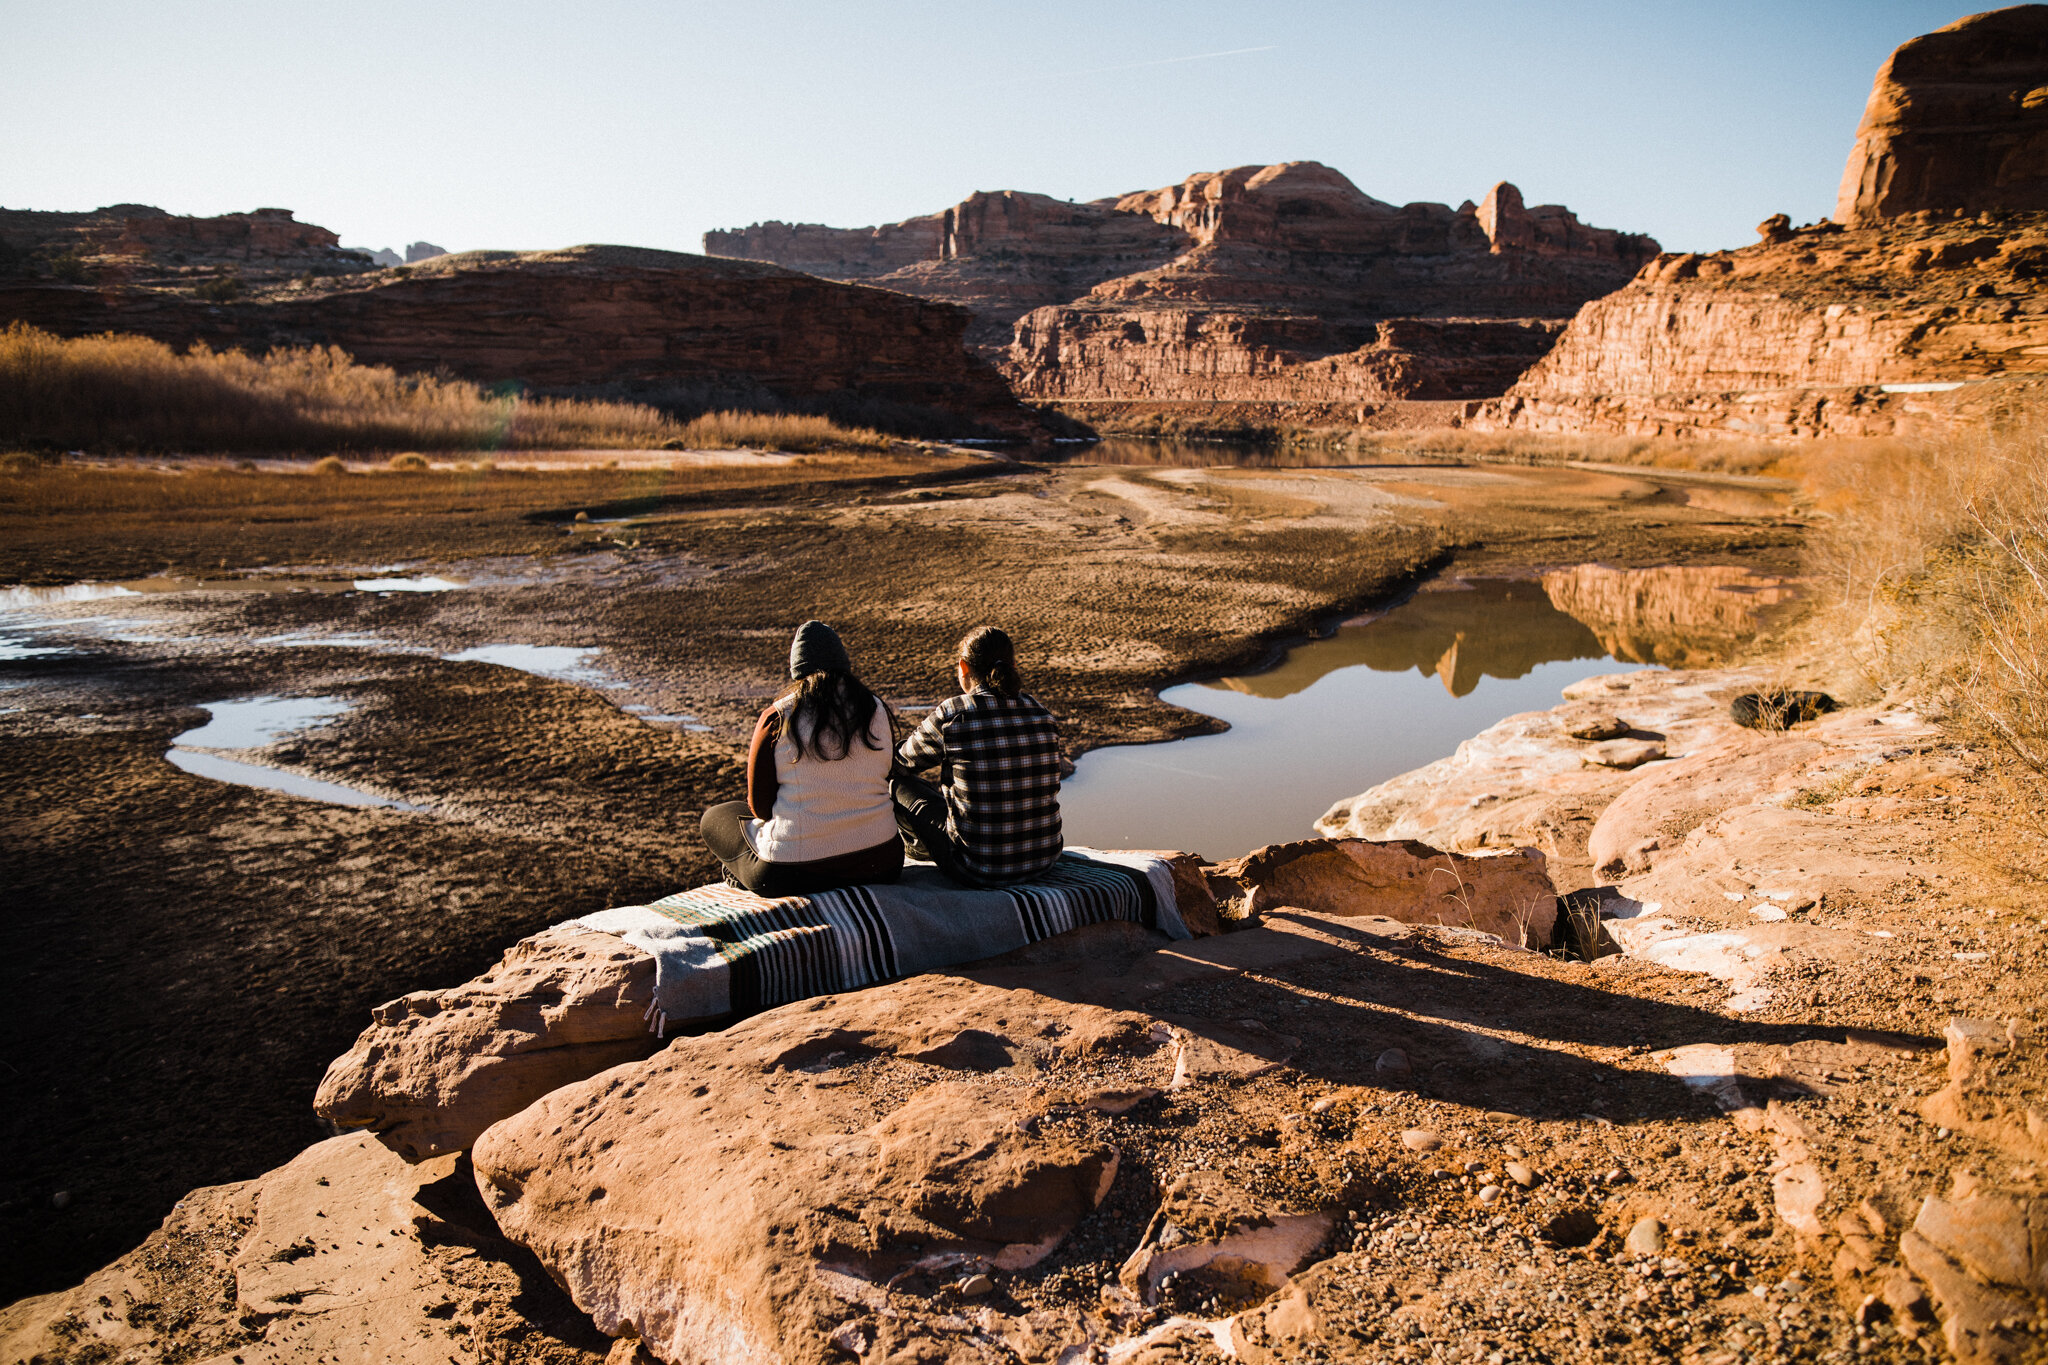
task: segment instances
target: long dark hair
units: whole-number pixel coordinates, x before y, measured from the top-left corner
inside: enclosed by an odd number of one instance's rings
[[[967,666],[971,679],[1013,699],[1021,693],[1021,681],[1016,667],[1014,645],[1007,633],[997,627],[983,626],[972,631],[959,643],[959,657]]]
[[[872,751],[884,747],[874,741],[870,729],[879,700],[853,673],[836,670],[820,670],[808,673],[791,683],[776,700],[796,698],[782,731],[789,736],[800,760],[807,753],[803,721],[810,721],[809,753],[824,762],[847,758],[856,735]]]

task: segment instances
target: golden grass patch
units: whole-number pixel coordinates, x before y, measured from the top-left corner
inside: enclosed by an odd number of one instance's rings
[[[0,443],[41,448],[184,452],[387,452],[759,447],[800,452],[884,449],[888,439],[868,429],[843,429],[821,417],[720,412],[683,423],[651,407],[629,403],[528,397],[513,390],[359,364],[337,347],[276,349],[260,357],[198,345],[183,353],[144,337],[113,334],[64,339],[21,322],[0,331]]]

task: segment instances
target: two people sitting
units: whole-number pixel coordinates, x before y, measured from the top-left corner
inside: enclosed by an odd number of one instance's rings
[[[961,692],[938,705],[899,748],[893,748],[892,716],[887,706],[859,681],[840,637],[820,621],[799,626],[790,651],[791,685],[761,714],[749,746],[747,799],[713,806],[701,816],[702,837],[725,868],[728,881],[765,898],[807,896],[841,887],[897,881],[907,849],[965,886],[999,886],[1028,879],[1046,870],[1062,852],[1059,738],[1050,712],[1023,692],[1011,640],[1001,629],[980,627],[961,641],[955,668]]]

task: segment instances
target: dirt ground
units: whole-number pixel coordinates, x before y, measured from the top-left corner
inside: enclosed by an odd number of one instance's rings
[[[1058,712],[1070,749],[1198,733],[1215,723],[1157,701],[1160,686],[1257,664],[1282,645],[1445,566],[1740,562],[1783,572],[1796,564],[1800,527],[1783,516],[1721,513],[1648,475],[1437,467],[1215,471],[1023,466],[948,455],[878,473],[771,466],[709,486],[666,487],[643,471],[450,476],[393,498],[397,475],[354,476],[355,497],[223,499],[0,500],[0,582],[46,584],[167,574],[310,582],[402,567],[468,581],[455,592],[190,592],[36,606],[34,645],[70,651],[0,658],[0,735],[11,778],[0,791],[0,880],[9,888],[0,951],[17,966],[0,1021],[6,1162],[0,1174],[0,1300],[68,1284],[139,1242],[190,1188],[258,1175],[322,1135],[307,1104],[315,1083],[383,999],[468,978],[517,938],[568,916],[659,896],[707,873],[696,814],[742,789],[738,758],[751,717],[780,684],[790,627],[813,615],[835,623],[876,690],[904,709],[941,699],[956,638],[986,620],[1018,637],[1028,686]],[[332,696],[355,709],[259,755],[272,766],[402,799],[421,811],[332,806],[188,775],[163,759],[174,737],[206,720],[199,704],[258,695]],[[596,650],[593,675],[564,680],[446,655],[505,642]]]

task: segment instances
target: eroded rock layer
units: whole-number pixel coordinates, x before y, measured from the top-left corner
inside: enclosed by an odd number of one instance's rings
[[[305,277],[234,301],[200,297],[189,290],[0,280],[0,320],[22,320],[66,336],[111,331],[142,334],[179,346],[195,343],[260,351],[276,346],[337,345],[360,361],[407,371],[446,370],[477,382],[516,382],[555,392],[595,392],[687,407],[787,405],[884,419],[892,408],[949,414],[965,425],[1019,428],[1018,407],[999,374],[964,350],[965,310],[888,291],[839,284],[768,265],[633,248],[585,246],[547,252],[466,252],[405,267],[338,278]]]
[[[1880,67],[1848,161],[1838,198],[1837,218],[1859,226],[1923,210],[1976,212],[2005,209],[2048,210],[2048,5],[2030,4],[1974,15],[1905,43]]]
[[[2048,301],[2038,288],[2048,264],[2048,214],[2002,214],[1932,222],[1923,214],[1847,231],[1829,222],[1796,231],[1766,223],[1764,241],[1736,251],[1659,256],[1626,287],[1583,308],[1551,351],[1501,399],[1482,406],[1469,423],[1475,427],[1743,437],[1878,435],[1996,400],[2013,381],[2048,374]]]
[[[1397,399],[1455,399],[1496,395],[1546,351],[1561,321],[1581,304],[1619,286],[1657,247],[1646,237],[1588,227],[1560,205],[1527,206],[1513,184],[1498,184],[1482,203],[1390,205],[1363,193],[1339,172],[1312,161],[1198,174],[1176,185],[1078,205],[1021,193],[978,194],[946,212],[878,228],[846,230],[775,223],[705,235],[706,249],[962,303],[977,314],[970,340],[996,354],[1020,395],[1066,402],[1180,401],[1375,406]]]
[[[1473,410],[1469,424],[1485,429],[1747,437],[1888,435],[1909,427],[1970,425],[2042,410],[2048,362],[2048,306],[2039,285],[2048,270],[2048,5],[2024,5],[1974,16],[1902,45],[1879,72],[1843,178],[1835,221],[1795,229],[1782,213],[1760,224],[1761,242],[1738,250],[1658,256],[1619,291],[1584,306],[1552,351],[1501,400]]]

